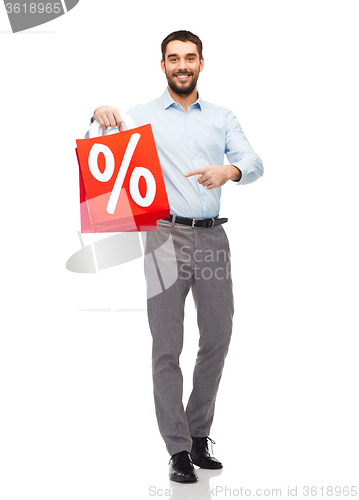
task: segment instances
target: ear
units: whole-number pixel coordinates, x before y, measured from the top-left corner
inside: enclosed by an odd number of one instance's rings
[[[161,65],[162,71],[165,73],[166,72],[165,63],[163,59],[161,59]]]
[[[200,62],[200,73],[203,69],[204,65],[204,59],[203,56]]]

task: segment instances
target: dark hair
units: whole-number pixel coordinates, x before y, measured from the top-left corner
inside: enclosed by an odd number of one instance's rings
[[[198,51],[200,61],[202,58],[202,52],[203,48],[202,43],[198,36],[195,35],[189,31],[181,30],[180,31],[176,31],[167,36],[162,42],[161,45],[162,58],[165,62],[165,56],[167,44],[172,41],[177,40],[184,42],[191,42],[196,44]]]

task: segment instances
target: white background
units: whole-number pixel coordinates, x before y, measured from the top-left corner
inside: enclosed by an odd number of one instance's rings
[[[49,499],[58,500],[145,498],[162,488],[174,498],[211,498],[204,487],[281,488],[285,498],[288,485],[301,495],[303,486],[358,486],[358,180],[358,38],[356,2],[253,0],[244,1],[138,2],[82,0],[72,11],[56,20],[23,33],[12,34],[4,8],[0,6],[1,93],[1,287],[3,291],[0,366],[0,417],[1,497],[5,500]],[[225,227],[231,243],[236,315],[234,333],[220,388],[211,435],[216,441],[214,453],[225,465],[221,475],[208,479],[204,472],[196,486],[169,484],[167,472],[168,455],[157,428],[152,397],[151,364],[151,340],[146,315],[145,284],[141,259],[97,274],[74,274],[66,270],[66,260],[80,248],[79,228],[78,168],[75,155],[75,139],[83,137],[94,109],[104,103],[124,109],[160,96],[167,83],[160,69],[160,42],[171,31],[188,28],[202,38],[206,65],[198,83],[202,98],[234,110],[251,145],[264,161],[265,175],[249,186],[226,185],[223,189],[221,215],[231,219]],[[185,379],[184,401],[188,398],[198,338],[194,307],[189,295],[185,323],[185,344],[181,361]]]

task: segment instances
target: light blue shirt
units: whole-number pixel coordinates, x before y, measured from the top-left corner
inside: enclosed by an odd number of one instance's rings
[[[262,161],[249,144],[235,115],[228,109],[214,105],[203,100],[199,96],[196,102],[190,105],[187,112],[180,104],[174,101],[167,88],[162,96],[146,104],[136,105],[127,112],[136,127],[150,123],[152,128],[165,182],[171,213],[180,216],[196,218],[211,218],[219,215],[220,207],[221,187],[208,190],[197,182],[198,176],[184,177],[185,172],[209,166],[223,165],[225,155],[230,163],[242,171],[241,181],[234,181],[239,185],[251,183],[263,175],[263,168]],[[116,129],[109,129],[110,134]],[[125,121],[125,130],[127,125]]]

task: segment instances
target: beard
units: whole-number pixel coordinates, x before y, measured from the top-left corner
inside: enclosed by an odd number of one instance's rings
[[[199,70],[195,73],[179,72],[169,75],[166,69],[166,76],[168,83],[169,87],[176,93],[184,97],[190,95],[194,90],[197,84],[199,76]],[[182,83],[176,79],[176,74],[187,74],[191,77],[189,81],[190,82]]]

